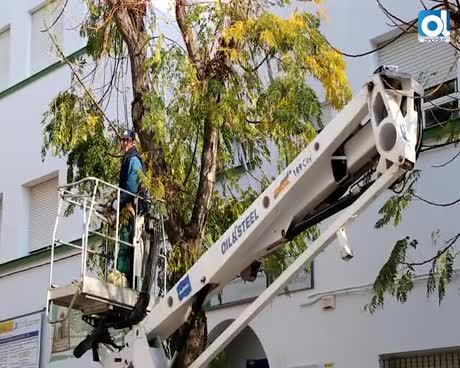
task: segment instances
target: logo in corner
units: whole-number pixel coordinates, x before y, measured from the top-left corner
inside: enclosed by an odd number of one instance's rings
[[[450,42],[450,13],[446,10],[423,10],[419,12],[418,19],[418,38],[420,42]]]
[[[181,301],[185,298],[191,293],[192,289],[190,279],[188,275],[186,275],[178,284],[176,289],[179,300]]]

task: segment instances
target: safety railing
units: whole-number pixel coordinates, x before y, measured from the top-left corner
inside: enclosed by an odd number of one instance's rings
[[[65,292],[52,294],[59,296],[70,311],[76,304],[81,303],[77,294],[85,293],[85,282],[96,280],[107,289],[106,284],[112,284],[118,287],[126,288],[130,280],[132,292],[141,289],[143,271],[151,272],[154,270],[143,270],[146,248],[142,238],[145,216],[145,212],[139,213],[139,207],[148,208],[150,216],[155,222],[153,228],[154,234],[153,238],[158,252],[159,262],[155,270],[153,284],[150,291],[154,296],[160,296],[166,294],[167,253],[163,218],[160,209],[162,201],[148,199],[122,189],[114,185],[94,177],[88,177],[76,182],[58,187],[59,199],[58,210],[55,223],[51,248],[51,257],[49,283],[49,290],[68,287],[68,285],[59,285],[55,277],[55,250],[57,246],[65,245],[79,250],[80,258],[80,269],[79,280],[73,280],[73,287],[67,289],[76,293],[70,296]],[[83,228],[79,244],[63,240],[58,234],[62,218],[70,214],[81,216],[80,224]],[[132,278],[128,280],[118,271],[118,265],[120,246],[132,247]],[[129,204],[120,209],[120,200],[123,195],[129,196]],[[48,317],[50,323],[55,323],[67,318],[67,314],[63,319],[53,321]],[[47,307],[47,316],[52,301],[48,300]],[[127,232],[132,234],[126,239]],[[121,230],[125,236],[121,237]],[[50,291],[47,296],[50,300]]]

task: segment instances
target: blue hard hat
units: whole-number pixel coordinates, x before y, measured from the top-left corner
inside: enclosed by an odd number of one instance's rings
[[[135,140],[136,134],[134,130],[125,130],[123,133],[123,137],[122,135],[123,140],[129,140],[127,139],[134,140]]]

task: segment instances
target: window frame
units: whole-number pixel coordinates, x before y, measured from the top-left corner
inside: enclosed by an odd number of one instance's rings
[[[7,58],[6,68],[5,73],[6,71],[6,79],[4,84],[3,86],[0,82],[0,91],[2,91],[8,88],[10,84],[11,62],[11,56],[10,58],[11,52],[11,28],[9,24],[7,24],[7,25],[1,28],[0,29],[0,36],[4,34],[6,34],[7,40],[7,54],[6,58]]]
[[[457,78],[444,82],[447,83],[454,81],[454,92],[441,96],[432,100],[427,101],[423,98],[421,107],[423,114],[423,125],[424,129],[429,129],[439,127],[445,125],[449,120],[444,121],[436,122],[427,126],[427,112],[438,107],[441,107],[446,104],[452,102],[456,102],[456,108],[459,109],[460,93],[458,89],[458,78]],[[424,89],[427,90],[436,88],[439,85],[437,84]],[[460,110],[456,111],[451,111],[459,116]]]
[[[219,294],[214,296],[207,302],[207,308],[210,310],[251,302],[258,298],[273,282],[275,279],[266,274],[262,266],[259,270],[256,280],[254,282],[244,281],[239,275],[225,285],[221,291],[224,294],[226,287],[234,287],[237,292],[242,288],[245,288],[247,284],[250,287],[256,285],[257,282],[266,285],[261,287],[259,291],[253,290],[254,292],[253,296],[245,297],[240,294],[228,301],[224,301]],[[288,292],[285,288],[276,295],[290,294],[315,289],[315,262],[312,262],[308,271],[304,268],[298,271],[295,275],[289,282],[287,285]],[[306,277],[305,281],[308,281],[302,286],[296,283],[296,279],[301,274]]]
[[[46,60],[40,60],[45,58],[43,54],[35,54],[34,51],[36,51],[33,45],[34,37],[34,17],[38,12],[43,12],[41,21],[46,17],[46,25],[50,26],[52,23],[51,33],[57,36],[56,42],[57,42],[61,51],[65,53],[65,12],[61,12],[62,3],[58,0],[53,0],[43,2],[29,11],[29,19],[30,25],[29,38],[28,63],[29,75],[34,75],[41,72],[55,63],[60,61],[60,57],[56,54],[58,52],[54,43],[44,31],[43,34],[48,36],[46,40],[47,46],[46,48],[42,47],[39,48],[40,52],[46,53]],[[39,32],[42,32],[43,24],[40,23]],[[60,29],[56,32],[56,25]],[[59,14],[59,19],[54,17]],[[43,42],[44,38],[40,40]]]
[[[37,202],[34,202],[34,196],[33,191],[41,187],[39,190],[43,190],[43,185],[48,190],[47,185],[51,185],[57,189],[59,186],[59,175],[56,171],[50,174],[34,180],[24,185],[27,191],[28,199],[27,215],[28,219],[27,229],[28,235],[28,250],[29,254],[33,254],[49,247],[52,245],[52,232],[54,228],[58,204],[58,193],[54,188],[52,194],[51,192],[46,202],[39,202],[40,207],[44,204],[53,208],[48,214],[47,220],[43,225],[43,220],[40,216],[47,212],[39,213],[43,210],[39,207],[36,207]],[[49,232],[49,242],[41,244],[35,243],[34,238],[36,229],[36,225],[35,221],[38,219],[42,226],[47,224]],[[38,218],[34,217],[34,214],[41,214]]]
[[[235,139],[232,145],[232,154],[233,156],[232,161],[231,168],[235,169],[236,168],[246,167],[250,165],[254,162],[255,158],[254,152],[250,150],[246,147],[250,144],[247,140],[243,141],[239,141]]]

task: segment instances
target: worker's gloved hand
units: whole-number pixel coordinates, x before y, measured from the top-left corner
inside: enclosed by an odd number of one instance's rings
[[[117,201],[116,200],[109,202],[108,201],[105,205],[101,205],[101,213],[105,218],[108,223],[112,226],[114,226],[116,221],[116,208],[117,204],[113,204]]]
[[[118,201],[119,200],[115,199],[111,202],[110,208],[111,207],[112,210],[116,212],[118,208]]]

